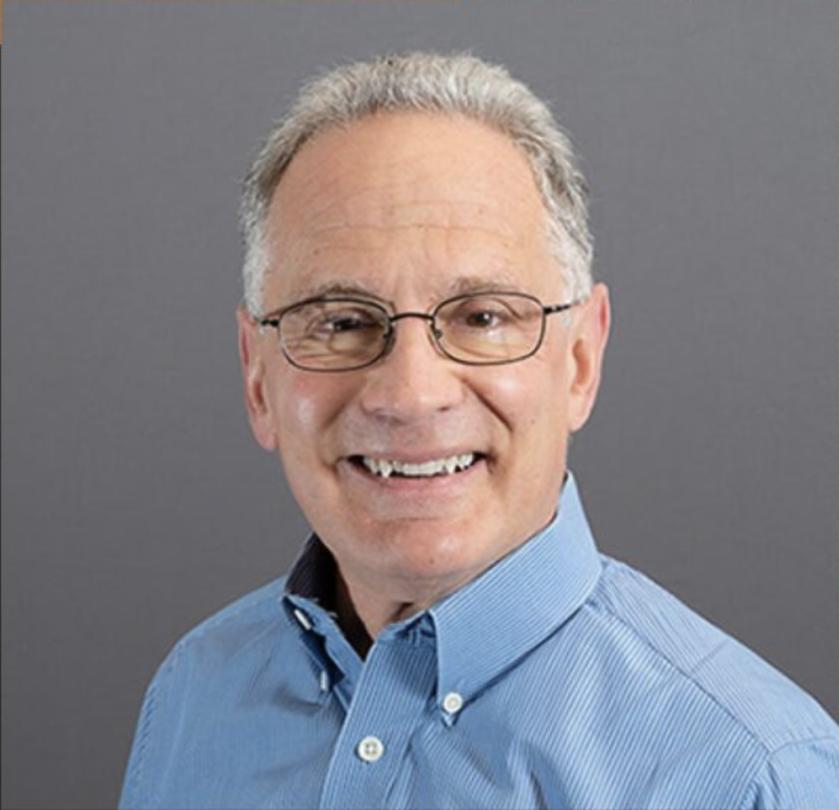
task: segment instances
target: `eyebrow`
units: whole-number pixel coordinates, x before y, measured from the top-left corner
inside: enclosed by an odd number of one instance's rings
[[[345,279],[330,279],[316,285],[304,287],[292,300],[297,301],[315,298],[343,295],[359,296],[383,302],[395,307],[394,302],[376,291],[375,285],[349,281]],[[442,289],[442,298],[466,293],[483,291],[492,292],[521,292],[521,286],[513,282],[510,276],[503,271],[492,276],[470,275],[463,275],[453,279]]]
[[[479,276],[461,276],[455,279],[448,285],[447,293],[454,295],[461,293],[480,291],[512,292],[521,290],[521,285],[515,282],[504,272],[500,272],[492,278]]]
[[[292,297],[293,301],[337,295],[351,295],[378,299],[383,301],[387,300],[375,291],[374,285],[367,285],[362,282],[355,282],[344,280],[333,280],[323,281],[316,285],[303,287],[297,294]]]

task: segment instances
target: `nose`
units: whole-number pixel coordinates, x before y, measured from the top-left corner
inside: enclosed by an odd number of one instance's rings
[[[396,423],[409,424],[457,406],[464,399],[464,385],[461,376],[466,367],[448,358],[438,350],[432,338],[430,321],[419,317],[397,318],[394,324],[393,344],[389,353],[374,365],[366,369],[366,377],[360,400],[362,409],[370,415]]]

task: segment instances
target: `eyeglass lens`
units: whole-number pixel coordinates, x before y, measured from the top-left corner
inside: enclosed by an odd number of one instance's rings
[[[372,361],[385,351],[390,324],[387,313],[379,307],[359,301],[333,299],[302,304],[289,310],[283,315],[280,326],[280,337],[285,351],[294,363],[307,368],[336,370],[355,367]],[[542,334],[543,314],[541,305],[531,298],[510,294],[481,294],[457,297],[437,307],[434,322],[441,335],[434,335],[441,349],[453,358],[471,363],[494,363],[513,360],[529,355],[536,347]]]

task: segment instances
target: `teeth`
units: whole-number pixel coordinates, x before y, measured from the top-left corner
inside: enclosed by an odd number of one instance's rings
[[[467,469],[475,460],[475,453],[465,453],[441,459],[425,462],[420,464],[404,463],[396,460],[376,459],[365,456],[362,457],[362,463],[372,473],[387,478],[395,471],[405,476],[420,477],[427,477],[442,473],[451,474],[458,470]]]

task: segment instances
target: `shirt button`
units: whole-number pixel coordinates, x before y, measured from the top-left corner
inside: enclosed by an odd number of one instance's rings
[[[305,613],[296,607],[293,612],[299,623],[306,631],[312,630],[312,625]]]
[[[450,692],[443,698],[443,707],[446,712],[450,714],[455,714],[463,707],[463,698],[458,692]]]
[[[366,762],[374,762],[378,760],[384,752],[384,746],[381,740],[374,736],[367,736],[360,741],[357,748],[357,752],[359,757]]]

